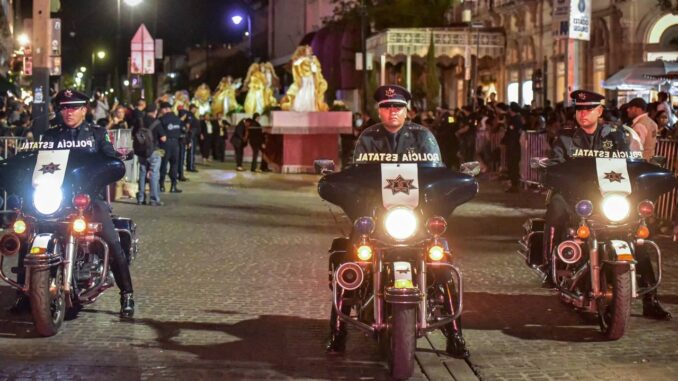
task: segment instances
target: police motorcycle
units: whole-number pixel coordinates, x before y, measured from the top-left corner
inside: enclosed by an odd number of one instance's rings
[[[524,257],[527,265],[543,276],[550,275],[562,301],[580,311],[593,314],[597,317],[602,334],[609,340],[616,340],[623,336],[629,325],[632,300],[656,289],[661,281],[662,271],[661,251],[656,243],[648,238],[650,234],[646,221],[654,215],[655,207],[653,201],[676,186],[676,178],[670,171],[642,160],[598,158],[578,158],[554,165],[544,158],[532,158],[531,167],[543,169],[542,184],[549,189],[547,200],[557,191],[575,211],[577,221],[571,221],[564,240],[550,249],[550,258],[547,262],[544,257],[543,240],[549,238],[544,231],[544,220],[539,218],[529,219],[524,225],[524,235],[520,241],[519,253]],[[636,261],[640,250],[653,255],[658,265],[656,283],[645,287],[639,287],[636,276]]]
[[[122,178],[125,173],[125,164],[120,160],[97,154],[65,150],[51,151],[24,151],[7,160],[0,162],[0,186],[7,194],[7,208],[11,213],[5,216],[6,224],[0,243],[0,278],[14,288],[26,294],[30,301],[31,311],[37,332],[43,336],[53,336],[58,332],[65,318],[75,318],[82,307],[95,301],[99,295],[114,284],[109,271],[110,265],[108,244],[97,234],[102,228],[100,223],[88,221],[85,216],[93,200],[105,186]],[[129,262],[136,256],[138,240],[136,233],[136,226],[131,219],[113,216],[114,225],[120,237],[122,247]],[[24,272],[25,282],[21,284],[4,273],[3,261],[18,254],[24,259],[12,271],[16,273]]]
[[[463,304],[463,287],[461,271],[453,264],[454,257],[444,236],[447,226],[446,219],[456,207],[472,199],[478,191],[478,184],[473,176],[425,163],[378,163],[355,165],[336,173],[326,173],[319,182],[318,191],[321,198],[340,207],[353,223],[350,235],[334,239],[330,251],[331,256],[329,274],[332,293],[333,312],[339,319],[374,337],[387,357],[391,376],[396,379],[407,379],[413,374],[416,339],[436,329],[442,329],[446,335],[459,335],[463,347],[458,349],[468,355],[461,334],[460,318]],[[467,172],[479,173],[478,162],[467,163]]]

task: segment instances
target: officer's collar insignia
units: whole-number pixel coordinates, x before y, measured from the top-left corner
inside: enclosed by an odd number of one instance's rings
[[[61,170],[60,168],[60,164],[56,164],[52,162],[46,165],[42,165],[42,168],[38,171],[40,171],[44,174],[54,174],[56,170],[57,171]]]
[[[389,88],[385,90],[385,95],[386,97],[391,98],[395,96],[396,94],[395,90],[393,88]]]
[[[72,97],[73,94],[71,90],[66,90],[64,93],[65,96],[68,97]]]
[[[617,182],[621,183],[625,179],[621,173],[617,173],[613,171],[605,173],[604,174],[604,179],[610,180],[608,181],[610,182]]]
[[[390,189],[394,195],[400,192],[404,193],[408,196],[411,189],[418,189],[413,185],[414,179],[411,180],[405,179],[399,174],[395,179],[386,179],[388,185],[385,186],[384,189]]]
[[[603,150],[604,149],[608,149],[608,150],[613,148],[613,142],[610,140],[604,140],[602,143]]]

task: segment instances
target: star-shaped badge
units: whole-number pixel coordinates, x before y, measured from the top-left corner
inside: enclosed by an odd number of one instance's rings
[[[399,174],[395,179],[386,179],[388,185],[385,186],[384,189],[390,189],[394,195],[400,192],[404,193],[408,195],[411,189],[418,189],[413,185],[414,179],[411,180],[405,179]]]
[[[604,173],[604,179],[610,180],[608,181],[610,182],[617,182],[621,183],[625,179],[621,173],[617,173],[613,171],[606,173]]]
[[[60,164],[56,164],[52,162],[46,165],[42,165],[42,168],[38,170],[40,171],[44,174],[50,173],[48,174],[54,174],[56,170],[57,171],[61,170],[60,168]]]
[[[602,146],[604,150],[605,149],[609,150],[613,148],[613,142],[610,140],[605,140],[602,142]]]
[[[624,243],[623,243],[619,245],[618,248],[618,249],[623,250],[628,249],[628,246]]]

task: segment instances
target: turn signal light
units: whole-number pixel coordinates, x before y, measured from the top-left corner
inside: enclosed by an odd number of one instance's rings
[[[438,245],[434,245],[429,249],[429,253],[428,254],[430,259],[434,261],[440,261],[444,256],[444,248]]]
[[[587,239],[590,235],[590,230],[588,226],[584,225],[581,225],[577,230],[577,237],[581,239]]]
[[[367,261],[371,259],[372,257],[372,248],[366,245],[361,245],[357,250],[357,255],[359,259],[363,261]]]
[[[24,220],[20,219],[17,219],[14,223],[13,225],[13,229],[16,234],[22,234],[26,232],[27,228],[27,226]]]
[[[641,225],[637,228],[636,235],[637,238],[646,239],[649,237],[650,233],[649,229],[648,227],[644,225]]]
[[[82,218],[78,218],[73,221],[73,231],[77,233],[81,233],[85,231],[87,229],[87,225],[86,221]]]
[[[428,219],[426,224],[428,232],[433,235],[438,236],[442,235],[446,231],[447,223],[444,218],[439,216],[435,216]]]
[[[47,251],[47,249],[42,247],[32,247],[30,251],[31,254],[45,254]]]
[[[74,196],[73,201],[73,205],[76,209],[83,210],[88,207],[91,201],[89,195],[80,193]]]

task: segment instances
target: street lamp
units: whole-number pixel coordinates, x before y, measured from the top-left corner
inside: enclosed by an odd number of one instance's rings
[[[23,33],[19,35],[18,34],[17,41],[20,46],[25,46],[29,45],[30,41],[30,39],[27,34]]]
[[[86,72],[87,68],[85,66],[81,66],[79,70],[83,73]]]
[[[248,53],[251,57],[252,53],[252,39],[251,22],[251,18],[249,14],[249,13],[246,14],[247,20],[247,30],[245,34],[248,38]],[[243,16],[239,15],[240,14],[236,14],[231,17],[231,21],[236,25],[240,25],[240,23],[244,20]]]
[[[97,57],[101,60],[105,58],[106,56],[106,52],[102,50],[101,50],[96,53]]]
[[[91,60],[92,72],[89,78],[89,89],[91,92],[93,83],[95,72],[95,58],[99,58],[97,59],[102,60],[106,57],[107,53],[103,50],[98,50],[97,52],[93,51],[91,56]]]

